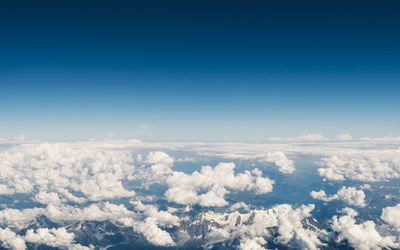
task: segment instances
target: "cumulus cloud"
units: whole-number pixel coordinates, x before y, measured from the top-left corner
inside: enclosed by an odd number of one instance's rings
[[[24,250],[26,249],[26,245],[24,239],[20,236],[19,236],[14,232],[7,228],[3,229],[4,228],[0,228],[0,241],[2,242],[2,246],[6,248],[17,250]]]
[[[27,230],[25,236],[18,235],[14,232],[7,228],[0,228],[0,241],[2,242],[2,246],[6,248],[18,250],[26,250],[26,242],[28,242],[39,245],[46,245],[52,247],[74,249],[86,250],[93,249],[92,247],[86,247],[79,244],[74,243],[74,233],[67,232],[65,228],[54,228],[50,229],[46,228],[40,228],[36,230],[32,229]]]
[[[142,185],[147,188],[151,185],[157,183],[163,183],[166,179],[173,171],[171,167],[173,166],[174,160],[173,158],[164,152],[159,151],[155,151],[149,153],[144,161],[145,165],[142,165],[135,174],[128,179],[134,180],[134,179],[142,181]],[[136,157],[140,157],[140,161],[142,159],[142,155]]]
[[[136,230],[143,234],[146,239],[151,243],[157,246],[174,246],[175,244],[169,233],[165,231],[160,229],[154,222],[151,218],[147,218],[144,222],[138,224],[136,228]]]
[[[382,210],[382,212],[381,219],[385,221],[387,223],[395,228],[400,231],[400,204],[396,204],[398,205],[391,207],[387,207]]]
[[[365,201],[365,196],[364,192],[353,187],[349,187],[343,186],[337,193],[329,197],[328,198],[325,192],[326,191],[321,190],[317,192],[313,191],[309,194],[315,199],[322,200],[328,202],[335,200],[340,200],[349,205],[352,205],[358,207],[364,207],[366,206]]]
[[[172,172],[171,166],[173,165],[174,161],[174,159],[164,152],[158,151],[154,152],[150,152],[146,159],[146,163],[151,164],[151,169],[154,175],[161,175],[168,174]]]
[[[264,176],[260,169],[254,168],[256,164],[275,167],[282,173],[289,174],[295,171],[294,160],[304,155],[312,156],[312,161],[321,158],[318,171],[323,178],[330,180],[354,180],[366,182],[386,181],[400,177],[400,156],[397,141],[373,140],[366,142],[349,141],[351,137],[342,135],[325,143],[323,137],[307,135],[289,142],[312,141],[308,144],[295,143],[263,144],[144,143],[120,141],[65,143],[16,144],[0,147],[0,198],[7,202],[15,194],[24,198],[23,209],[18,202],[4,204],[0,213],[0,240],[5,248],[26,249],[25,243],[38,245],[43,244],[60,248],[81,249],[86,248],[76,242],[70,226],[78,222],[93,224],[109,222],[123,230],[140,234],[151,244],[159,246],[180,246],[190,239],[203,240],[206,246],[225,241],[243,249],[263,249],[269,243],[291,248],[317,249],[335,235],[332,231],[328,233],[317,228],[318,222],[311,217],[313,205],[294,207],[288,204],[276,205],[268,209],[250,199],[248,204],[238,198],[245,194],[231,195],[238,192],[250,192],[259,196],[273,191],[274,181]],[[347,241],[356,249],[398,247],[399,238],[393,237],[389,233],[397,235],[400,229],[399,221],[400,205],[384,208],[380,219],[372,221],[363,221],[354,210],[346,209],[348,215],[332,217],[331,229],[336,232],[338,241]],[[364,189],[374,194],[370,184],[357,183],[357,187],[342,187],[337,193],[328,195],[323,190],[310,192],[314,198],[326,201],[339,200],[350,206],[366,207]],[[194,159],[181,154],[187,151],[188,155],[217,156],[228,160],[239,159],[241,164],[250,159],[250,165],[243,164],[247,169],[239,171],[234,163],[223,162],[213,166],[204,166],[193,172],[187,169],[183,172],[173,170],[175,151],[180,151],[177,162],[194,162]],[[362,238],[362,232],[375,240]],[[201,231],[201,237],[191,233]]]
[[[256,169],[235,175],[234,171],[235,165],[234,163],[220,163],[214,168],[207,166],[203,166],[200,172],[196,171],[189,175],[182,172],[175,171],[172,175],[167,178],[168,189],[165,194],[165,197],[170,201],[180,204],[199,204],[203,206],[224,206],[228,204],[224,198],[225,194],[230,192],[226,189],[241,191],[252,191],[258,194],[264,194],[272,191],[273,185],[273,181],[266,177],[262,177],[262,173],[260,170]],[[203,194],[199,194],[202,190]]]
[[[334,155],[334,156],[323,158],[320,164],[323,167],[318,169],[320,176],[329,180],[342,181],[348,179],[369,182],[383,181],[395,178],[400,178],[400,155],[396,155],[395,158],[387,159],[370,158],[370,157],[365,158],[346,156],[338,156]]]
[[[180,218],[166,211],[159,211],[158,207],[154,205],[143,204],[141,201],[132,201],[134,202],[130,202],[135,206],[135,210],[138,211],[142,212],[146,217],[150,217],[156,224],[163,226],[171,227],[172,226],[179,226],[180,224]]]
[[[375,223],[372,221],[365,221],[359,224],[356,223],[355,217],[357,216],[357,212],[353,209],[348,208],[344,210],[347,214],[340,217],[334,216],[332,219],[332,223],[331,228],[339,234],[337,240],[340,241],[347,240],[354,249],[359,250],[379,249],[386,248],[396,248],[400,247],[400,244],[396,243],[396,237],[392,236],[382,236],[377,230]]]
[[[38,189],[39,192],[35,199],[37,202],[46,202],[50,199],[64,198],[72,202],[81,201],[82,203],[82,199],[95,201],[105,199],[121,197],[130,197],[135,194],[133,190],[126,190],[123,186],[121,181],[128,178],[133,172],[133,160],[130,154],[126,152],[114,150],[106,150],[93,144],[45,144],[20,145],[0,152],[0,177],[3,182],[0,187],[0,193],[4,194],[23,193],[29,194]],[[83,197],[76,197],[70,192],[81,193]]]
[[[243,202],[234,203],[236,204],[231,205],[229,209],[231,210],[229,211],[235,211],[239,209],[243,209],[245,211],[249,211],[250,209],[248,205],[242,201]]]
[[[27,225],[35,221],[36,217],[37,217],[43,214],[45,210],[42,208],[36,208],[18,209],[14,209],[6,208],[8,209],[1,210],[0,213],[0,224],[5,226],[10,225],[22,226]]]
[[[284,153],[279,151],[275,152],[271,152],[266,154],[265,157],[261,157],[261,159],[260,160],[264,162],[271,162],[278,166],[280,172],[287,174],[290,174],[294,172],[295,170],[295,168],[293,160],[288,159]]]
[[[263,247],[269,239],[278,244],[287,245],[294,247],[306,249],[316,249],[322,244],[318,236],[326,232],[317,230],[309,226],[304,226],[304,219],[310,216],[310,212],[314,209],[314,205],[304,205],[298,208],[294,208],[287,204],[281,204],[267,210],[254,210],[246,214],[241,214],[237,212],[220,214],[211,212],[204,215],[203,220],[217,223],[218,227],[212,227],[208,236],[215,242],[238,238],[242,249],[264,249]],[[277,237],[273,234],[275,227],[277,230]]]
[[[2,184],[0,184],[0,195],[11,195],[15,193],[15,192],[14,188],[10,188],[6,185]]]
[[[50,229],[46,228],[40,228],[36,230],[30,229],[26,232],[25,238],[25,242],[26,241],[37,244],[44,244],[53,247],[66,247],[72,245],[75,236],[74,233],[68,233],[65,228],[59,228],[55,229],[55,228]]]

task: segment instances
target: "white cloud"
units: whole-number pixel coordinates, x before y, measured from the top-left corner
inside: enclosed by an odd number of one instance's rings
[[[396,204],[398,205],[391,207],[387,207],[382,210],[382,214],[381,216],[382,220],[389,224],[395,228],[400,231],[400,204]]]
[[[143,213],[148,219],[149,217],[157,224],[163,226],[179,226],[180,224],[180,218],[166,211],[160,211],[157,209],[159,208],[154,205],[146,205],[139,201],[130,202],[135,206],[135,210],[138,211],[143,212]]]
[[[248,205],[242,201],[237,203],[236,203],[230,206],[230,211],[235,211],[239,209],[243,209],[245,211],[250,211],[250,209]]]
[[[396,243],[396,237],[392,236],[383,236],[377,231],[375,223],[372,221],[365,221],[359,224],[356,224],[355,216],[357,216],[357,212],[352,209],[345,209],[346,215],[340,217],[334,216],[332,219],[332,223],[331,228],[339,234],[338,241],[347,240],[354,249],[359,250],[379,249],[386,248],[395,248],[400,247],[400,244]]]
[[[67,205],[59,206],[51,204],[46,207],[44,214],[52,221],[61,223],[64,222],[89,221],[105,221],[107,220],[119,223],[125,226],[129,227],[134,225],[136,221],[137,216],[134,212],[129,210],[122,204],[118,205],[107,202],[103,203],[97,203],[83,208],[79,208]]]
[[[141,143],[125,141],[26,144],[20,145],[14,144],[8,148],[0,148],[0,194],[4,196],[23,193],[33,201],[48,205],[44,208],[17,209],[7,208],[6,203],[0,211],[0,226],[23,229],[35,223],[37,218],[44,216],[51,221],[58,224],[58,229],[33,229],[23,237],[8,229],[0,229],[0,239],[7,248],[25,249],[25,241],[38,244],[47,240],[49,245],[58,245],[62,248],[76,249],[85,247],[74,243],[71,233],[65,232],[65,241],[61,244],[62,237],[54,231],[78,221],[109,221],[121,227],[132,227],[136,232],[140,233],[152,244],[163,246],[173,246],[182,244],[191,237],[184,227],[203,219],[218,222],[221,226],[212,223],[207,225],[209,243],[236,239],[240,240],[239,247],[246,249],[262,249],[268,241],[294,248],[315,249],[321,246],[325,232],[308,223],[312,205],[295,208],[287,204],[276,206],[270,209],[264,209],[251,203],[247,204],[240,200],[230,206],[228,197],[229,193],[247,191],[258,195],[272,192],[274,182],[263,175],[262,171],[249,164],[244,166],[252,169],[238,172],[234,163],[221,163],[214,167],[205,166],[193,173],[174,171],[174,158],[159,150],[191,152],[187,155],[217,156],[226,159],[250,160],[255,166],[258,161],[276,166],[282,173],[289,174],[296,170],[292,159],[302,161],[302,155],[312,156],[312,160],[323,158],[318,171],[322,177],[331,180],[385,181],[400,177],[400,153],[397,141],[377,140],[372,139],[366,142],[333,139],[327,143],[305,136],[302,140],[313,141],[306,145],[298,143],[275,144],[199,143]],[[364,243],[368,246],[384,247],[396,242],[381,230],[384,226],[392,230],[399,230],[398,206],[383,208],[381,219],[388,224],[370,226],[371,222],[359,221],[354,230],[339,226],[342,217],[336,217],[337,232],[340,240],[353,237],[349,242],[354,246],[364,239],[350,233],[366,230],[367,234],[374,235],[374,230],[379,233],[381,240]],[[342,187],[337,193],[329,196],[322,190],[312,194],[315,198],[327,201],[340,200],[351,206],[365,207],[365,193],[361,190],[371,188],[366,185],[357,184],[358,188]],[[187,212],[192,206],[186,208],[178,205],[197,204],[204,207],[217,206],[219,211],[229,211],[229,213],[214,213],[205,209],[198,217],[188,217]],[[113,204],[114,199],[128,197],[132,201],[130,206]],[[159,197],[151,185],[156,183],[167,191]],[[149,189],[144,194],[139,187],[137,197],[131,187],[141,184]],[[192,162],[192,158],[182,155],[178,162]],[[165,207],[165,200],[176,203],[171,207]],[[350,212],[347,216],[353,219],[356,215]],[[170,228],[179,229],[170,234]]]
[[[338,134],[335,139],[341,141],[345,141],[352,140],[352,136],[349,134],[345,134],[345,133],[343,134]]]
[[[369,184],[364,184],[360,186],[360,189],[367,190],[371,190],[371,185]]]
[[[338,156],[335,155],[327,158],[323,158],[320,164],[323,168],[318,169],[320,176],[329,180],[342,181],[348,179],[369,182],[383,181],[395,178],[400,178],[400,154],[399,154],[390,159],[381,159],[374,157],[370,157],[362,158],[355,156],[348,155]]]
[[[154,222],[151,218],[147,218],[145,221],[137,225],[136,230],[144,235],[145,238],[151,243],[157,246],[172,246],[176,245],[169,233],[165,231],[160,229]]]
[[[325,192],[326,191],[321,190],[317,192],[313,191],[309,194],[315,199],[322,200],[328,202],[335,200],[340,200],[349,205],[352,205],[358,207],[364,207],[366,206],[365,201],[365,196],[364,192],[353,187],[349,187],[343,186],[337,193],[329,197],[328,198]]]
[[[46,228],[40,228],[36,230],[30,229],[26,232],[25,238],[25,241],[37,244],[44,244],[53,247],[66,247],[72,245],[75,236],[74,233],[68,233],[65,228],[59,228],[55,229],[55,228],[50,229]]]
[[[53,192],[47,192],[41,191],[35,196],[34,200],[40,203],[45,204],[57,204],[61,203],[61,201],[57,193]]]
[[[267,162],[271,162],[278,166],[280,172],[287,174],[290,174],[294,172],[295,170],[295,168],[293,160],[288,159],[284,153],[279,151],[275,152],[270,152],[265,155],[265,157],[261,157],[260,161]]]
[[[203,216],[203,220],[210,221],[210,225],[214,225],[213,222],[220,226],[212,227],[209,236],[215,241],[223,241],[230,239],[239,238],[241,248],[254,247],[254,249],[263,249],[262,246],[266,244],[268,239],[272,240],[283,245],[290,245],[293,247],[307,249],[317,249],[321,243],[319,236],[324,231],[319,231],[310,227],[304,227],[302,223],[305,218],[310,217],[310,212],[314,209],[314,205],[304,205],[299,208],[294,208],[287,204],[281,204],[267,210],[254,210],[246,214],[241,214],[237,212],[230,213],[221,213],[223,214],[209,212]],[[274,237],[272,233],[276,227],[278,236]]]
[[[257,194],[264,194],[272,191],[273,185],[273,181],[266,177],[262,178],[262,172],[256,169],[235,175],[234,171],[235,165],[234,163],[220,163],[214,168],[207,166],[203,166],[200,173],[196,171],[189,175],[182,172],[174,171],[167,179],[168,190],[166,191],[165,196],[168,200],[181,204],[195,204],[197,203],[203,206],[224,206],[228,204],[223,197],[229,192],[226,188],[233,190],[244,191],[246,190],[255,192]],[[202,191],[206,193],[198,194]]]
[[[150,152],[146,158],[145,163],[150,164],[151,166],[151,173],[145,173],[150,175],[145,178],[152,181],[157,181],[159,182],[165,180],[165,177],[172,173],[173,171],[171,168],[174,162],[174,159],[167,154],[163,152],[159,151],[154,151],[156,152]]]
[[[7,228],[3,229],[4,228],[0,228],[0,241],[2,242],[2,246],[6,248],[17,250],[24,250],[26,249],[26,245],[25,242],[22,237],[19,236],[14,232]]]
[[[186,162],[195,163],[195,159],[191,157],[187,157],[187,156],[183,158],[180,158],[176,161],[179,162]]]
[[[9,209],[9,208],[0,211],[0,224],[3,225],[13,225],[22,226],[27,225],[34,221],[35,220],[37,216],[41,215],[45,212],[43,208],[30,208],[18,210],[19,209]]]
[[[0,184],[0,194],[3,195],[11,195],[15,193],[15,192],[14,188],[10,188],[6,185],[2,184]]]
[[[0,193],[4,194],[23,193],[31,193],[35,190],[40,191],[36,198],[40,203],[40,197],[47,193],[53,195],[53,199],[57,195],[68,200],[73,202],[78,201],[82,202],[82,199],[93,200],[91,201],[121,197],[129,197],[135,195],[134,191],[125,189],[120,181],[126,179],[133,174],[133,160],[130,154],[126,152],[114,150],[106,150],[95,143],[67,144],[45,144],[20,145],[0,152],[0,177],[3,182],[0,187]],[[70,192],[80,192],[84,197],[76,197]]]
[[[326,137],[318,133],[314,133],[312,134],[306,134],[295,137],[282,138],[276,137],[272,137],[268,138],[269,141],[274,142],[315,142],[328,141],[331,139]]]

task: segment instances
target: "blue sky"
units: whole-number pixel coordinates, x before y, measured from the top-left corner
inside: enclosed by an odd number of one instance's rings
[[[20,133],[31,139],[58,140],[104,138],[112,132],[115,138],[138,138],[155,141],[263,141],[272,136],[286,137],[318,132],[330,136],[345,132],[357,137],[369,136],[400,135],[400,70],[400,3],[393,1],[296,1],[93,1],[20,2],[6,1],[0,12],[0,137],[9,138]]]

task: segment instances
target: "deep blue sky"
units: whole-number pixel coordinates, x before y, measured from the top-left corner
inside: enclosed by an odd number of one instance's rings
[[[140,138],[146,140],[257,141],[263,141],[272,135],[284,137],[317,132],[330,136],[345,132],[358,136],[400,135],[400,1],[146,1],[2,1],[0,8],[0,137],[10,138],[18,134],[25,134],[27,138],[49,140],[103,138],[114,132],[116,138]]]

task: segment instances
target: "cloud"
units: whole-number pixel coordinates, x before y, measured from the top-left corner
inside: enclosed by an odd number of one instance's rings
[[[284,153],[279,151],[275,152],[270,152],[265,155],[265,157],[261,157],[260,161],[265,162],[271,162],[278,166],[280,172],[287,174],[290,174],[294,172],[295,170],[295,168],[293,160],[288,159]]]
[[[191,157],[183,157],[185,158],[180,158],[176,161],[179,162],[186,162],[195,163],[195,159]]]
[[[44,204],[57,204],[61,203],[61,201],[57,193],[53,192],[48,192],[40,191],[37,195],[36,193],[34,200],[37,202]]]
[[[347,240],[354,249],[359,250],[375,249],[388,248],[396,248],[400,247],[400,244],[396,243],[396,237],[392,236],[383,236],[377,231],[375,223],[372,221],[365,221],[359,224],[356,224],[355,216],[357,216],[357,211],[348,208],[344,210],[347,214],[343,216],[339,217],[335,216],[332,219],[332,223],[331,227],[334,231],[338,233],[339,235],[337,240],[339,241]]]
[[[26,250],[26,241],[38,245],[46,245],[51,247],[62,248],[86,250],[93,249],[92,247],[86,247],[79,244],[74,244],[74,233],[67,232],[65,228],[54,228],[50,229],[46,228],[38,228],[37,230],[31,229],[27,229],[25,236],[18,235],[14,232],[7,228],[6,229],[0,228],[0,241],[2,242],[2,246],[10,249],[21,250]]]
[[[1,184],[0,185],[0,194],[3,195],[11,195],[15,193],[15,190],[13,188],[9,188],[7,185]]]
[[[0,228],[0,241],[2,242],[2,246],[6,248],[17,250],[24,250],[26,249],[26,245],[25,242],[22,237],[19,236],[14,232],[7,228],[3,229],[4,228]]]
[[[147,218],[149,217],[157,224],[163,226],[170,226],[168,227],[175,226],[179,226],[180,224],[180,218],[166,211],[159,211],[158,207],[154,205],[146,205],[139,201],[130,202],[135,206],[135,210],[138,211],[142,212]]]
[[[0,187],[0,193],[4,194],[23,193],[30,194],[35,190],[40,191],[35,200],[41,202],[46,194],[52,195],[54,199],[57,194],[60,199],[65,199],[73,202],[82,201],[83,199],[92,201],[122,197],[131,197],[136,193],[132,190],[126,190],[123,186],[121,181],[132,175],[134,167],[132,158],[130,154],[126,152],[107,149],[98,146],[94,143],[70,144],[51,144],[45,143],[43,144],[21,145],[0,152],[0,177],[3,182]],[[71,192],[81,193],[81,197],[74,196]]]
[[[44,244],[53,247],[66,247],[72,245],[75,236],[74,233],[68,233],[65,228],[59,228],[55,229],[55,228],[50,229],[46,228],[40,228],[36,230],[30,229],[26,232],[25,238],[24,236],[26,242],[27,241],[36,244]]]
[[[235,175],[234,171],[235,165],[234,163],[220,163],[214,168],[207,166],[203,166],[200,172],[196,171],[189,175],[182,172],[175,171],[167,178],[166,182],[168,186],[168,189],[165,194],[167,200],[181,204],[199,204],[203,206],[224,206],[229,205],[223,197],[230,192],[226,189],[241,191],[252,191],[258,194],[264,194],[272,191],[273,185],[273,181],[266,177],[262,177],[262,172],[256,168],[256,169]],[[199,194],[199,192],[203,192],[203,194]]]
[[[361,181],[370,182],[383,181],[396,178],[400,178],[400,154],[396,154],[392,159],[380,159],[376,157],[360,157],[348,155],[338,156],[335,155],[327,158],[323,158],[319,165],[323,167],[318,169],[320,176],[330,180],[339,181],[343,181],[347,179]]]
[[[338,134],[335,139],[341,141],[345,141],[352,140],[352,136],[349,134],[345,134],[345,133],[343,134]]]
[[[155,152],[150,152],[146,159],[146,163],[152,165],[151,168],[153,174],[161,176],[161,175],[168,174],[172,173],[171,167],[174,163],[174,159],[164,152],[158,151]]]
[[[248,205],[242,201],[237,203],[236,203],[230,206],[230,211],[235,211],[239,209],[243,209],[245,211],[250,211],[250,209]]]
[[[36,218],[38,216],[43,214],[45,210],[42,208],[34,208],[20,209],[22,210],[17,209],[13,209],[7,208],[8,209],[1,210],[0,213],[0,224],[5,226],[10,225],[16,225],[21,226],[28,225],[33,222]]]
[[[306,134],[295,137],[282,138],[276,137],[272,137],[268,138],[269,141],[274,142],[314,142],[329,141],[330,139],[318,133],[314,133],[312,134]]]
[[[270,240],[277,244],[299,248],[308,249],[316,249],[322,244],[319,238],[319,234],[324,234],[324,231],[315,230],[310,227],[303,227],[304,218],[310,217],[310,212],[314,209],[314,205],[303,205],[299,208],[295,208],[287,204],[281,204],[267,210],[253,210],[249,213],[245,214],[241,214],[237,212],[229,213],[208,213],[204,215],[203,220],[208,221],[211,226],[211,230],[207,236],[215,242],[238,238],[242,249],[247,249],[251,247],[255,249],[264,249],[263,246]],[[274,231],[278,235],[273,235]]]
[[[337,193],[329,197],[328,198],[325,192],[326,191],[321,190],[317,192],[313,191],[309,194],[315,199],[322,200],[328,202],[335,200],[340,200],[349,205],[352,205],[358,207],[364,207],[366,206],[365,201],[365,196],[364,192],[353,187],[349,187],[343,186]]]
[[[169,233],[165,231],[160,229],[154,222],[151,218],[147,218],[144,222],[139,224],[136,228],[137,231],[143,234],[146,239],[151,243],[157,246],[174,246],[175,244]]]
[[[179,246],[198,237],[193,233],[199,226],[206,247],[219,242],[227,246],[232,243],[243,249],[263,249],[269,243],[291,248],[316,249],[323,246],[328,237],[334,236],[334,232],[327,233],[317,227],[318,223],[311,218],[312,205],[297,207],[287,204],[276,205],[266,209],[251,196],[248,204],[236,197],[247,197],[242,192],[250,192],[254,195],[262,195],[273,191],[274,181],[263,175],[262,168],[255,168],[255,164],[275,167],[282,173],[289,174],[295,171],[295,160],[302,164],[303,158],[319,161],[318,173],[326,180],[386,181],[400,177],[400,155],[398,141],[390,140],[349,141],[345,140],[315,141],[309,144],[291,143],[240,144],[236,143],[143,143],[124,141],[22,144],[3,145],[0,151],[0,194],[5,202],[15,195],[23,197],[25,203],[4,203],[0,212],[0,240],[5,248],[23,249],[31,244],[45,244],[62,248],[76,249],[85,247],[76,243],[69,225],[79,222],[110,222],[121,229],[132,228],[126,231],[138,233],[151,244],[161,246]],[[377,218],[375,225],[356,217],[355,211],[331,220],[340,241],[348,240],[353,245],[362,249],[364,238],[352,233],[366,230],[367,235],[374,236],[376,231],[382,239],[365,243],[367,247],[381,247],[399,244],[389,233],[399,229],[398,206],[383,208],[381,218]],[[327,201],[340,200],[350,206],[366,207],[364,189],[374,192],[368,184],[358,183],[357,188],[343,186],[337,193],[328,195],[322,190],[310,193],[314,198]],[[177,162],[193,162],[193,158],[181,154],[220,157],[228,161],[192,170],[174,171],[174,156],[179,151]],[[347,229],[340,223],[346,215],[354,220],[353,229]],[[40,225],[44,218],[57,228],[48,228],[50,224]],[[231,160],[239,160],[240,169]],[[20,205],[33,207],[20,209]]]
[[[321,134],[317,133],[314,133],[310,134],[306,134],[295,137],[282,138],[278,137],[271,137],[267,139],[271,142],[319,142],[338,141],[347,141],[352,140],[352,136],[351,135],[346,133],[340,134],[333,138],[326,137]]]
[[[400,231],[400,204],[396,204],[398,205],[391,207],[387,207],[382,210],[382,212],[381,219],[395,228]]]

